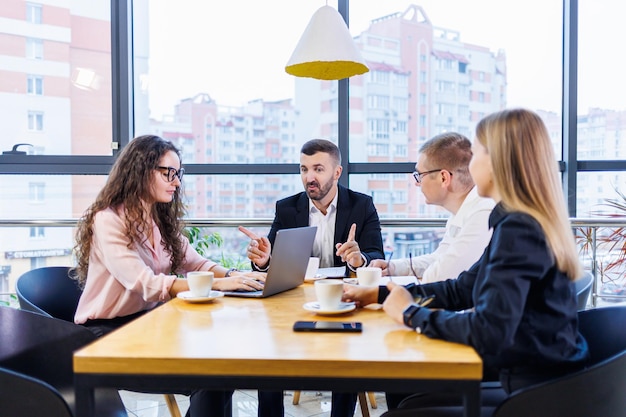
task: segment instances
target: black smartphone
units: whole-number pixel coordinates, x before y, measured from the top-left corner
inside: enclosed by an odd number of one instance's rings
[[[298,321],[294,323],[293,330],[297,332],[362,332],[362,322],[345,322],[323,321]]]

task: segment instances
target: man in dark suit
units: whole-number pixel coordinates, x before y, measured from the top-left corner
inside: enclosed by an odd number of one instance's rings
[[[314,139],[307,142],[302,146],[300,160],[300,174],[305,191],[278,201],[274,220],[268,237],[261,237],[240,226],[240,230],[252,239],[248,249],[247,254],[254,270],[265,271],[269,267],[271,250],[278,230],[297,227],[318,226],[312,255],[320,258],[320,267],[336,267],[345,265],[348,270],[355,271],[357,267],[366,266],[374,259],[384,259],[381,229],[377,212],[370,196],[350,190],[337,184],[342,171],[339,149],[335,144],[327,140]],[[259,417],[282,415],[284,411],[282,392],[259,392]],[[344,417],[353,416],[357,397],[357,393],[333,393],[332,400],[331,417]]]

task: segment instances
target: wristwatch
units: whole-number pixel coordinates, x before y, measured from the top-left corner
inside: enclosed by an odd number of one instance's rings
[[[406,326],[413,328],[416,326],[412,326],[411,321],[411,320],[420,308],[421,307],[415,304],[410,304],[403,312],[403,321]]]
[[[230,268],[230,270],[229,268],[225,274],[225,277],[230,277],[232,273],[232,272],[239,271],[239,269],[235,268]]]

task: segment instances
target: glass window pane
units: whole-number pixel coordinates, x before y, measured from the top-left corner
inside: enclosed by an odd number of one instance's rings
[[[185,138],[195,150],[187,163],[244,163],[257,164],[298,162],[301,143],[314,137],[337,138],[336,105],[330,98],[336,91],[337,82],[322,82],[310,79],[299,83],[283,70],[311,16],[322,4],[316,0],[288,0],[225,2],[211,2],[197,0],[182,2],[145,1],[135,3],[134,15],[135,61],[135,117],[137,135],[149,132],[168,138]],[[334,109],[322,127],[319,118],[320,98],[323,94],[327,109]]]
[[[436,134],[448,131],[457,131],[472,138],[476,123],[485,115],[505,107],[525,106],[560,120],[561,94],[561,52],[562,8],[559,2],[544,3],[538,0],[517,4],[492,0],[451,0],[447,1],[425,0],[417,5],[407,0],[378,1],[374,0],[353,1],[350,7],[351,30],[370,68],[369,73],[351,79],[350,138],[350,154],[352,162],[395,162],[416,161],[419,145]],[[560,129],[553,137],[560,156]],[[533,31],[527,31],[530,23]]]
[[[111,134],[112,130],[111,87],[110,0],[99,0],[87,2],[45,2],[41,3],[11,2],[8,6],[0,8],[0,17],[5,23],[0,28],[0,105],[3,110],[0,114],[0,123],[3,127],[3,134],[0,138],[0,150],[10,150],[15,143],[28,143],[38,149],[38,154],[51,155],[111,155]]]
[[[626,105],[623,98],[626,93],[626,82],[624,78],[623,68],[626,61],[622,53],[612,53],[611,43],[626,37],[626,29],[622,23],[622,17],[626,12],[626,3],[609,0],[579,1],[579,47],[578,112],[579,116],[578,131],[578,158],[582,160],[613,160],[626,158]],[[578,186],[578,194],[585,194],[585,190]]]
[[[593,254],[593,243],[596,242],[596,253],[595,266],[598,279],[598,305],[605,305],[623,301],[626,294],[626,264],[624,256],[624,249],[626,245],[624,227],[617,225],[596,228],[582,227],[576,227],[577,237],[580,248],[580,256],[585,266],[592,267]],[[623,222],[626,220],[626,172],[583,172],[578,174],[577,217],[582,218],[592,217]],[[610,298],[614,294],[623,298]]]
[[[303,187],[299,174],[287,175],[184,175],[184,183],[185,199],[189,218],[274,218],[275,205],[278,200],[303,191]]]
[[[351,30],[370,68],[369,73],[351,79],[350,99],[350,161],[355,162],[413,162],[417,160],[419,146],[432,136],[447,131],[457,131],[472,139],[476,124],[483,116],[506,107],[523,106],[539,112],[549,127],[557,156],[561,154],[561,73],[562,5],[557,2],[546,4],[538,0],[517,4],[492,0],[464,1],[423,1],[416,5],[409,1],[391,1],[362,0],[351,2]],[[437,216],[437,209],[425,206],[422,195],[406,175],[406,180],[390,175],[370,175],[366,176],[351,176],[351,185],[372,194],[382,217],[410,217]],[[527,30],[532,21],[532,33]],[[494,21],[493,15],[501,16]]]
[[[49,219],[69,219],[81,217],[86,208],[94,201],[97,194],[106,180],[106,176],[28,175],[1,175],[0,180],[0,194],[10,197],[10,204],[0,204],[0,219],[7,220],[22,219],[26,220]]]
[[[614,214],[626,215],[626,202],[619,194],[626,194],[626,172],[604,171],[599,172],[579,172],[577,178],[577,185],[578,189],[577,198],[577,211],[576,216],[584,218]],[[616,209],[614,205],[608,204],[611,201],[622,202],[623,210]]]
[[[380,218],[447,218],[450,214],[439,206],[426,204],[420,187],[416,186],[412,173],[405,174],[352,174],[349,178],[351,189],[373,196],[372,197]]]

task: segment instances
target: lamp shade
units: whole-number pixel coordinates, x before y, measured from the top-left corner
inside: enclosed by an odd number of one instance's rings
[[[337,10],[327,5],[317,10],[309,22],[285,68],[286,72],[292,75],[300,77],[307,77],[324,80],[337,80],[365,73],[369,71],[343,19]]]

